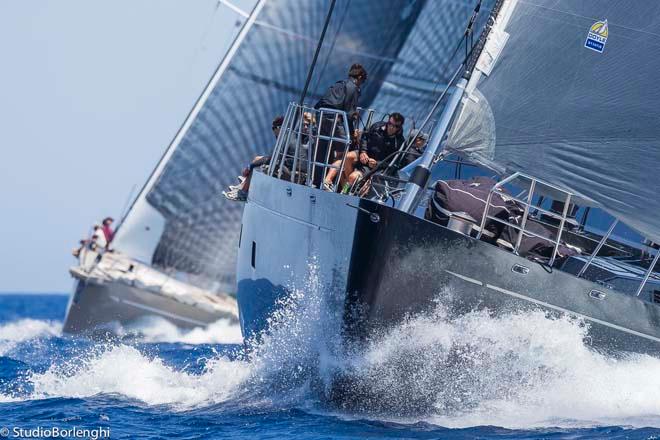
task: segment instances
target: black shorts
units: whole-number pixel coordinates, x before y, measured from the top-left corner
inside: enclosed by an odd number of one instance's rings
[[[370,170],[369,166],[362,163],[358,160],[358,161],[354,167],[354,170],[357,171],[361,172],[363,175]]]

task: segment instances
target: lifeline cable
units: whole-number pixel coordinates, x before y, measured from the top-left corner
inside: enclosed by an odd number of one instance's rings
[[[316,48],[312,62],[310,66],[304,88],[303,89],[299,103],[301,108],[304,106],[304,100],[306,96],[307,92],[314,70],[318,57],[320,50],[322,46],[329,23],[335,6],[336,0],[332,0],[330,6],[329,10],[326,16],[325,22]]]

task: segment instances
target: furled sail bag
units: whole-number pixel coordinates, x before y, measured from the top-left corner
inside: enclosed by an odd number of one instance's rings
[[[438,180],[435,185],[435,190],[429,203],[425,215],[426,219],[446,226],[452,213],[465,213],[474,219],[476,224],[481,222],[489,192],[497,182],[490,178],[478,176],[467,180]],[[506,191],[502,190],[494,193],[491,198],[489,214],[507,222],[510,217],[514,217],[521,213],[520,207],[508,198]],[[503,224],[489,219],[484,227],[497,239],[502,231]]]
[[[425,213],[425,219],[446,226],[451,216],[459,214],[462,218],[466,218],[465,214],[473,219],[475,225],[479,225],[483,216],[489,193],[497,181],[486,177],[475,177],[468,180],[440,180],[436,183],[434,192]],[[546,238],[544,239],[527,233],[523,235],[518,252],[522,256],[543,261],[547,261],[551,258],[557,231],[556,227],[542,223],[530,217],[525,226],[525,230]],[[506,190],[499,189],[492,194],[488,215],[514,225],[520,226],[524,211],[524,207],[510,198]],[[515,228],[489,218],[485,224],[484,240],[492,242],[505,249],[512,250],[518,238],[519,230]],[[562,242],[558,248],[558,255],[559,259],[577,254],[576,250]]]

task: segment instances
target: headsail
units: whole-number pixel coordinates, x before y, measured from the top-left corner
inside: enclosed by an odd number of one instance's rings
[[[222,189],[234,181],[236,175],[254,155],[268,153],[274,144],[269,123],[275,115],[282,113],[289,101],[299,96],[327,9],[327,2],[311,2],[304,0],[253,1],[254,7],[251,13],[233,6],[228,13],[236,13],[244,23],[220,69],[222,78],[210,83],[199,102],[198,109],[186,123],[170,148],[168,156],[139,197],[120,228],[114,245],[117,249],[133,257],[167,270],[186,275],[188,281],[210,290],[232,291],[234,287],[235,257],[239,237],[242,206],[225,200],[221,195]],[[377,93],[425,2],[410,0],[391,0],[386,8],[365,0],[344,0],[337,3],[335,18],[331,24],[308,98],[312,100],[329,84],[346,76],[347,67],[357,60],[369,69],[369,81],[363,89],[362,102],[368,104]],[[232,3],[227,0],[221,6]]]
[[[660,182],[654,177],[660,160],[660,90],[656,79],[660,60],[660,3],[653,0],[580,0],[506,0],[480,59],[446,146],[496,170],[521,171],[572,190],[593,200],[603,208],[654,240],[660,240]]]

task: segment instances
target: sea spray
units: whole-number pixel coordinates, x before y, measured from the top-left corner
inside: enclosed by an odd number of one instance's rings
[[[458,427],[493,425],[508,427],[563,426],[589,426],[640,417],[643,423],[657,426],[660,422],[660,402],[656,397],[660,391],[660,359],[639,355],[614,358],[595,352],[584,343],[589,329],[581,320],[568,317],[556,318],[541,311],[523,312],[494,316],[485,311],[476,312],[450,319],[441,304],[431,313],[413,317],[387,332],[371,339],[367,347],[345,359],[346,368],[352,375],[353,387],[360,391],[357,410],[372,417],[401,420],[423,420],[443,426]]]
[[[341,342],[340,336],[344,294],[329,287],[331,284],[320,273],[316,259],[312,259],[308,265],[307,277],[296,283],[294,277],[287,289],[287,294],[280,299],[269,319],[266,329],[252,340],[248,341],[248,356],[252,369],[252,380],[277,390],[281,397],[283,391],[290,392],[292,396],[310,396],[311,388],[321,387],[325,389],[331,385],[331,372],[337,361],[337,355]]]
[[[292,405],[310,396],[309,383],[319,378],[319,356],[333,352],[333,345],[338,342],[339,313],[330,313],[332,301],[338,301],[337,297],[329,296],[317,271],[317,267],[313,261],[309,264],[309,272],[303,283],[292,283],[287,290],[291,293],[282,299],[278,308],[271,317],[267,331],[234,358],[220,355],[206,361],[203,371],[197,374],[180,371],[168,365],[157,356],[149,356],[138,347],[140,340],[125,339],[121,342],[114,340],[96,344],[66,361],[53,365],[44,372],[33,372],[29,378],[32,390],[24,399],[38,399],[58,397],[86,397],[102,394],[115,394],[151,405],[167,404],[177,411],[211,405],[233,399],[241,400],[245,404]],[[152,323],[140,323],[139,328],[146,340],[165,339],[171,336],[185,342],[193,338],[194,333],[167,333],[159,322],[154,333]]]
[[[134,347],[119,344],[115,346],[96,346],[87,357],[79,357],[63,364],[51,366],[45,373],[33,373],[31,379],[33,389],[30,399],[39,399],[57,397],[75,397],[80,398],[103,394],[114,394],[141,401],[150,405],[168,404],[176,408],[182,409],[221,402],[230,397],[236,386],[240,385],[250,369],[239,361],[231,361],[224,357],[217,357],[208,362],[202,374],[191,374],[177,370],[167,365],[158,357],[149,358]]]
[[[341,346],[341,293],[329,291],[311,263],[306,281],[290,284],[290,296],[282,299],[281,307],[271,318],[270,331],[239,355],[218,354],[202,361],[202,370],[189,371],[185,366],[172,364],[147,345],[123,341],[88,346],[38,330],[36,338],[51,338],[59,343],[82,345],[68,360],[52,358],[50,367],[30,372],[24,393],[0,395],[0,401],[74,397],[86,399],[100,394],[138,401],[148,405],[165,405],[171,411],[204,410],[220,403],[218,411],[248,408],[266,411],[295,408],[338,415],[410,423],[423,421],[436,425],[455,427],[486,425],[525,428],[548,426],[587,426],[611,424],[660,426],[660,360],[649,356],[608,357],[593,351],[584,343],[590,327],[576,318],[550,316],[538,310],[493,316],[484,310],[456,317],[449,315],[441,303],[427,314],[411,316],[399,325],[373,337],[360,347]],[[340,374],[349,374],[361,393],[356,409],[343,410],[325,403],[334,382]],[[19,339],[16,326],[5,327],[7,339]],[[32,343],[33,339],[21,340],[18,349]]]
[[[0,325],[0,357],[9,352],[20,343],[40,338],[46,338],[60,335],[62,326],[61,322],[30,319],[22,319],[11,322]]]

